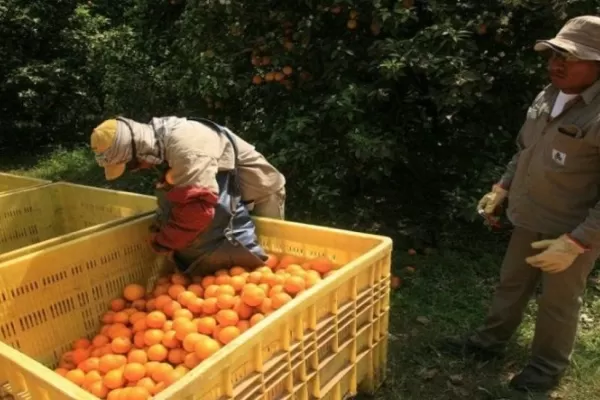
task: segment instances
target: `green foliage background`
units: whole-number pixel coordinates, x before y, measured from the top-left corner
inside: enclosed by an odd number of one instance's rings
[[[84,145],[91,128],[104,118],[120,114],[143,120],[164,114],[208,116],[225,123],[252,142],[285,173],[288,179],[289,209],[293,218],[340,224],[388,234],[408,227],[420,229],[435,241],[436,233],[474,219],[473,202],[493,183],[512,154],[514,139],[528,105],[547,81],[544,60],[532,50],[534,40],[553,36],[569,16],[600,13],[597,0],[416,1],[411,0],[297,1],[170,0],[78,1],[5,0],[0,2],[0,77],[0,144],[3,154],[25,154],[36,148]],[[253,76],[279,70],[290,65],[294,71],[284,81],[252,85]],[[251,61],[256,57],[270,56],[271,65],[255,66]],[[357,13],[357,29],[347,27],[352,10]]]

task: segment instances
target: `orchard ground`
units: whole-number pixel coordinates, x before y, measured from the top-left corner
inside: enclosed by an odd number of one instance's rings
[[[535,315],[535,301],[531,303],[523,324],[510,346],[508,355],[504,360],[491,363],[478,363],[472,360],[447,357],[438,351],[437,342],[445,335],[464,332],[481,321],[489,305],[505,245],[505,236],[489,232],[465,233],[457,228],[457,232],[452,232],[439,248],[413,255],[400,238],[394,238],[397,244],[394,259],[394,274],[402,278],[401,286],[392,292],[392,306],[390,318],[390,337],[388,374],[385,384],[375,395],[376,400],[439,400],[462,399],[468,400],[533,399],[550,399],[589,400],[597,397],[600,389],[600,291],[591,283],[585,298],[577,346],[572,365],[560,388],[549,395],[519,395],[508,390],[507,381],[526,363]],[[100,170],[85,150],[58,150],[40,159],[23,159],[3,160],[0,169],[41,178],[107,187]],[[111,188],[149,193],[151,180],[129,175],[111,186]],[[359,400],[370,398],[359,394]]]

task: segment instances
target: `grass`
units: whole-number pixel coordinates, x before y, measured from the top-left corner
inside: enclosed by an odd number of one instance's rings
[[[452,400],[548,399],[590,400],[599,397],[600,389],[600,299],[599,292],[591,285],[586,295],[583,311],[585,322],[581,324],[572,365],[560,388],[553,393],[543,396],[519,395],[508,390],[506,381],[526,363],[533,329],[535,306],[533,301],[521,327],[510,346],[505,360],[484,364],[471,360],[448,357],[438,351],[437,343],[445,335],[465,332],[481,322],[489,305],[506,243],[483,230],[473,237],[458,232],[452,233],[454,239],[446,242],[444,247],[428,254],[408,255],[405,249],[397,249],[394,258],[394,273],[403,278],[403,285],[392,293],[392,307],[390,316],[389,353],[387,380],[373,398],[377,400]],[[86,149],[63,150],[38,158],[29,157],[2,163],[0,170],[14,172],[36,177],[147,193],[151,192],[151,177],[128,176],[109,185]],[[415,266],[415,272],[408,272],[405,266]],[[364,400],[371,397],[360,394],[356,400]]]

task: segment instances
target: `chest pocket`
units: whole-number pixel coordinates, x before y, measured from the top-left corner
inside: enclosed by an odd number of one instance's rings
[[[566,189],[580,189],[598,182],[600,178],[600,151],[592,136],[587,133],[580,125],[564,123],[557,123],[545,133],[543,155],[546,178],[559,187]]]

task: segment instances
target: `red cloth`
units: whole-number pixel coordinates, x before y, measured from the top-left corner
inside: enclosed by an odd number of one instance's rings
[[[179,250],[184,248],[188,245],[203,231],[208,227],[214,217],[215,211],[215,206],[218,201],[218,195],[214,193],[208,188],[201,188],[194,186],[184,186],[171,189],[166,196],[172,206],[169,220],[153,238],[154,242],[161,247],[173,250]]]

